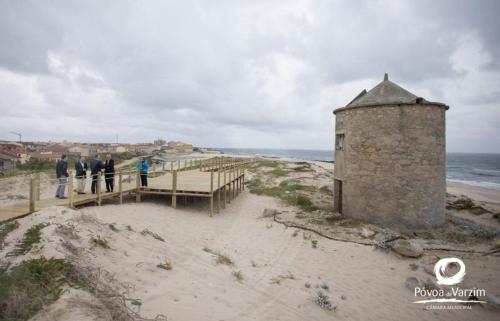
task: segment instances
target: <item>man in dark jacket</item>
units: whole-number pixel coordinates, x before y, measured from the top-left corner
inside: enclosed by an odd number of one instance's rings
[[[104,166],[104,172],[107,192],[113,192],[114,182],[114,171],[115,173],[114,165],[114,161],[111,154],[107,154],[106,156],[106,160]]]
[[[61,199],[65,199],[66,197],[64,196],[67,182],[67,178],[69,175],[67,169],[68,164],[67,163],[66,156],[64,153],[61,157],[61,159],[57,161],[56,168],[56,176],[59,182],[56,192],[56,197]]]
[[[97,183],[98,177],[98,173],[102,171],[102,163],[99,159],[99,155],[97,153],[94,158],[90,163],[92,180],[91,189],[92,194],[95,194],[96,190]]]
[[[86,173],[88,169],[87,164],[85,161],[85,157],[81,156],[80,155],[80,160],[75,163],[75,167],[77,183],[77,190],[76,190],[78,194],[85,194],[84,190],[85,190],[86,177]]]

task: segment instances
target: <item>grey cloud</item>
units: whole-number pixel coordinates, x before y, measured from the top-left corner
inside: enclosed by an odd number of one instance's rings
[[[160,136],[170,139],[184,139],[201,145],[242,144],[246,147],[264,147],[331,148],[333,137],[333,108],[345,104],[360,91],[379,82],[384,72],[389,72],[395,81],[431,100],[440,100],[452,105],[449,115],[449,146],[461,149],[459,131],[462,117],[468,117],[471,105],[478,106],[476,121],[487,123],[489,136],[500,136],[498,123],[490,122],[492,111],[500,109],[497,91],[500,82],[498,32],[498,2],[494,1],[307,1],[189,1],[185,2],[173,1],[6,1],[0,1],[0,102],[0,138],[9,138],[9,130],[21,130],[31,139],[66,139],[94,141],[113,141],[116,133],[128,141],[148,141]],[[470,43],[464,36],[472,37],[476,45],[463,55],[452,56]],[[490,143],[483,150],[499,151],[497,145]],[[464,88],[471,83],[471,92],[466,94]],[[43,126],[31,127],[36,122],[44,122]]]

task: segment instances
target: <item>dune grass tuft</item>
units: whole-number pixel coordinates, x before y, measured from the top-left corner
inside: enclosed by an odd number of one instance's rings
[[[234,265],[234,262],[226,255],[222,254],[219,252],[206,247],[202,250],[204,251],[211,254],[215,256],[215,260],[216,264],[220,264],[232,266]]]
[[[242,272],[240,271],[233,271],[232,274],[235,279],[239,282],[242,282],[244,278]]]
[[[12,222],[7,222],[0,225],[0,249],[2,249],[4,245],[5,240],[8,234],[13,231],[19,227],[19,225],[18,221],[10,221]]]
[[[18,265],[13,267],[8,271],[0,274],[0,319],[3,320],[15,321],[28,320],[44,307],[54,302],[59,298],[63,291],[62,286],[67,282],[68,276],[71,270],[71,266],[63,260],[54,258],[48,259],[42,258],[23,261]]]
[[[50,224],[46,223],[39,223],[41,224],[34,225],[27,230],[24,235],[23,239],[17,243],[15,248],[6,255],[9,256],[16,256],[23,255],[29,252],[32,248],[34,244],[38,244],[41,240],[41,230]]]
[[[161,236],[156,233],[153,232],[148,229],[143,229],[145,230],[141,231],[141,235],[145,236],[148,235],[149,235],[156,239],[160,241],[165,242],[165,241]]]
[[[98,235],[96,236],[91,238],[91,243],[97,246],[101,247],[105,249],[110,249],[109,242],[105,238],[101,238],[100,235]]]

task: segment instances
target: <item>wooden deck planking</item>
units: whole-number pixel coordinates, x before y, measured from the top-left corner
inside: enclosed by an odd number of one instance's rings
[[[177,173],[176,188],[173,190],[172,179],[173,173],[167,167],[165,171],[158,173],[152,173],[152,175],[161,175],[156,177],[148,177],[148,186],[139,188],[138,201],[141,194],[161,194],[181,196],[184,195],[190,196],[211,197],[211,213],[213,210],[213,202],[214,194],[221,195],[218,191],[224,187],[224,181],[229,190],[232,190],[234,198],[234,189],[237,180],[244,180],[244,171],[240,171],[237,176],[234,167],[235,163],[218,163],[214,160],[213,164],[207,164],[202,166],[203,172],[199,167],[189,166],[183,169],[182,163],[176,168],[182,168]],[[0,207],[0,221],[3,221],[28,215],[31,213],[29,200],[13,204]],[[88,183],[85,190],[88,194],[73,194],[73,206],[81,205],[91,203],[99,203],[99,195],[90,193],[90,183]],[[35,202],[35,211],[37,211],[51,206],[70,206],[70,198],[61,200],[54,197],[39,200]],[[129,179],[129,183],[125,178],[122,182],[122,193],[137,193],[137,184],[135,180]],[[120,193],[118,190],[119,186],[118,177],[120,175],[115,175],[115,191],[111,193],[104,192],[100,194],[101,200],[110,198],[119,197]],[[101,182],[101,189],[106,189],[103,179]],[[216,171],[212,173],[208,170],[219,170],[220,174]],[[123,174],[124,178],[130,176],[127,174]],[[218,200],[218,210],[220,206],[220,200]]]

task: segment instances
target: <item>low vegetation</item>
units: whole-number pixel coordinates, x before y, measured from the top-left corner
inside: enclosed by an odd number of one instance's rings
[[[71,272],[71,266],[62,259],[47,259],[42,257],[38,259],[33,259],[24,261],[7,271],[0,274],[0,320],[13,321],[21,321],[28,320],[45,306],[57,300],[62,293],[64,284],[68,282],[68,277]]]
[[[5,241],[6,238],[9,233],[13,231],[19,227],[19,225],[18,221],[9,221],[11,222],[7,222],[0,225],[0,250],[3,248]]]
[[[249,184],[250,192],[255,194],[275,197],[279,198],[289,205],[296,206],[307,212],[313,211],[318,209],[318,207],[314,205],[310,197],[298,191],[311,191],[315,189],[312,187],[299,184],[296,180],[287,180],[283,181],[277,186],[267,186],[260,180],[254,181],[252,180]]]
[[[233,271],[232,274],[235,279],[239,282],[242,282],[244,278],[242,272],[240,271]]]
[[[115,223],[111,223],[109,224],[108,225],[108,226],[111,230],[115,232],[119,232],[119,230],[116,226]]]
[[[226,255],[222,254],[219,252],[206,247],[202,250],[204,251],[213,255],[214,255],[216,264],[221,264],[231,266],[235,265],[233,261]]]
[[[319,306],[327,310],[335,310],[335,306],[331,301],[328,295],[325,294],[321,291],[317,291],[313,297],[313,301]]]
[[[41,224],[34,225],[27,230],[24,235],[22,240],[17,243],[15,248],[6,255],[9,256],[16,256],[23,255],[27,253],[32,249],[33,245],[38,244],[41,240],[41,230],[50,224],[46,223],[39,223]]]
[[[164,261],[156,265],[158,266],[156,267],[167,270],[172,270],[172,264],[170,260],[169,259],[165,259]]]
[[[109,242],[105,238],[101,238],[100,235],[98,235],[96,236],[91,238],[90,242],[96,246],[102,247],[102,248],[106,249],[110,249]]]
[[[153,232],[148,229],[143,229],[145,230],[141,231],[141,235],[146,236],[148,235],[151,236],[156,239],[160,241],[165,242],[165,240],[160,236],[156,233]]]
[[[330,187],[331,186],[326,185],[322,186],[319,190],[321,192],[325,194],[333,194],[333,192]]]

